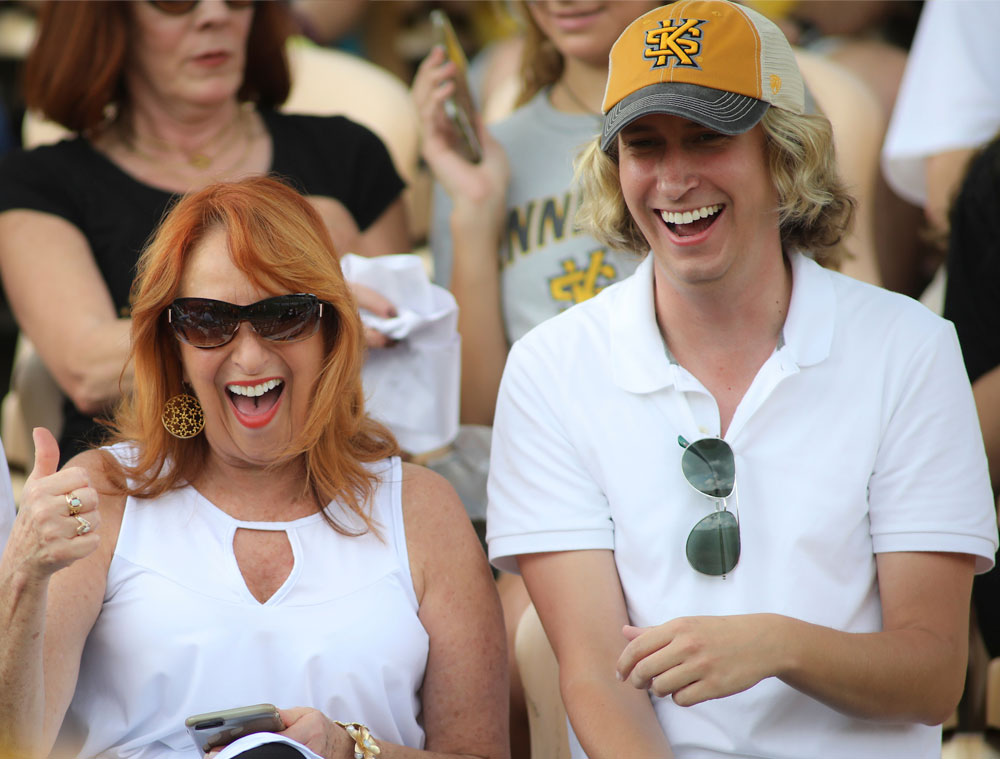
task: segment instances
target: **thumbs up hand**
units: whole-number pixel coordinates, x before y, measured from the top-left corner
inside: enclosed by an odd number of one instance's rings
[[[58,472],[59,450],[56,440],[46,428],[37,428],[32,431],[35,450],[34,467],[23,488],[18,514],[5,551],[5,559],[12,560],[36,580],[44,580],[59,570],[92,553],[99,544],[98,527],[101,519],[97,510],[98,494],[90,485],[89,473],[81,467],[68,467]]]

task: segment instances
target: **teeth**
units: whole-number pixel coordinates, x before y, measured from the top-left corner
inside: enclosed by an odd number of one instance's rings
[[[661,211],[661,217],[666,223],[673,224],[688,224],[700,219],[707,218],[719,212],[722,208],[722,204],[714,204],[716,205],[707,206],[694,210],[681,212]]]
[[[248,397],[258,397],[282,384],[283,381],[279,379],[272,379],[254,386],[236,385],[227,385],[227,390],[231,393]]]

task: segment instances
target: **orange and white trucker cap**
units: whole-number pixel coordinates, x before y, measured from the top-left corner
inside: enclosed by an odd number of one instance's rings
[[[681,0],[643,14],[625,29],[610,51],[608,80],[603,104],[604,122],[600,148],[609,153],[615,148],[618,131],[633,121],[650,114],[669,114],[686,118],[724,134],[740,134],[755,126],[771,105],[799,114],[804,112],[804,85],[790,45],[778,27],[760,13],[727,0]]]

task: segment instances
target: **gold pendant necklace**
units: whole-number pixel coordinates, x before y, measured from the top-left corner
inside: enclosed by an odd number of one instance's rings
[[[195,170],[202,172],[210,168],[215,159],[225,151],[231,145],[225,141],[235,129],[244,124],[246,112],[241,106],[234,118],[219,131],[191,153],[187,153],[175,147],[167,141],[154,137],[148,137],[144,140],[158,151],[166,153],[180,153],[183,157],[183,162]],[[166,163],[167,159],[157,157],[141,146],[133,130],[125,131],[123,141],[128,148],[139,157],[152,164],[161,164]],[[218,144],[220,148],[213,153],[210,149]],[[243,128],[244,138],[247,130]]]
[[[238,118],[232,123],[240,126],[239,134],[243,147],[235,158],[206,175],[217,158],[234,145],[233,141],[213,156],[198,161],[199,155],[195,154],[179,161],[157,157],[145,151],[135,142],[128,130],[122,129],[122,142],[128,150],[154,168],[158,177],[176,180],[179,186],[185,186],[187,191],[198,188],[213,181],[221,181],[241,168],[250,154],[258,134],[253,119],[251,108],[241,109]],[[197,176],[183,169],[192,169],[203,176]],[[226,132],[231,130],[227,126]]]
[[[188,164],[194,168],[202,171],[208,168],[211,164],[213,160],[213,157],[203,153],[197,152],[188,157]]]

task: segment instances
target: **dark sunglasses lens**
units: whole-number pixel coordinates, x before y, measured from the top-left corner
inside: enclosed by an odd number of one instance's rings
[[[735,482],[735,464],[732,450],[726,441],[716,438],[704,438],[691,444],[685,449],[681,460],[682,472],[689,483],[701,493],[714,498],[725,498],[732,494]]]
[[[293,295],[276,297],[259,302],[252,307],[250,319],[254,329],[260,336],[270,340],[281,341],[293,341],[305,339],[315,334],[319,324],[319,303],[314,297],[305,295]]]
[[[197,298],[182,298],[175,300],[170,309],[170,323],[178,337],[185,342],[199,348],[219,347],[229,342],[234,336],[241,322],[246,320],[260,337],[270,340],[291,342],[305,339],[316,333],[320,322],[321,304],[315,296],[306,294],[272,297],[246,307],[240,307],[221,301]]]
[[[706,575],[718,576],[729,573],[738,563],[740,555],[740,539],[738,523],[733,513],[726,511],[716,511],[699,521],[688,536],[686,547],[686,554],[689,562],[694,569]]]
[[[218,347],[229,341],[235,333],[238,324],[232,311],[223,302],[197,299],[178,299],[171,307],[171,324],[176,334],[184,341],[196,347]]]
[[[199,0],[148,0],[149,3],[162,12],[171,15],[182,15],[191,11],[197,4]]]

